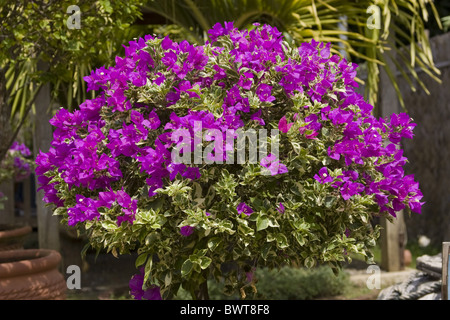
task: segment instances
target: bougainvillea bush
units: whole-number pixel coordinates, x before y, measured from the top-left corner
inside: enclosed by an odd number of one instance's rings
[[[6,153],[5,158],[1,161],[0,166],[0,183],[12,179],[17,182],[19,182],[29,177],[35,166],[31,151],[29,149],[25,144],[14,141],[13,143]],[[0,209],[4,209],[3,201],[8,200],[4,193],[0,191]]]
[[[114,67],[96,69],[85,79],[89,90],[96,90],[96,98],[85,101],[73,114],[61,108],[50,122],[55,128],[51,150],[38,154],[36,172],[47,202],[55,206],[55,214],[61,215],[64,222],[87,234],[91,247],[118,255],[137,251],[137,274],[130,281],[131,294],[138,299],[173,298],[181,287],[198,299],[207,278],[223,281],[227,292],[255,290],[253,272],[258,267],[274,268],[291,263],[310,268],[322,262],[337,270],[356,252],[372,260],[371,250],[379,235],[379,226],[373,223],[374,217],[382,216],[394,218],[397,211],[405,209],[420,213],[422,195],[413,177],[404,173],[405,158],[400,147],[401,138],[412,138],[414,125],[407,114],[395,114],[385,119],[377,119],[371,114],[372,108],[355,90],[356,65],[330,52],[330,45],[312,41],[295,48],[286,43],[276,28],[256,24],[252,30],[238,31],[231,22],[216,24],[209,32],[210,40],[201,46],[149,36],[129,42],[124,57],[116,57]],[[243,144],[237,143],[244,131],[247,136]],[[252,151],[256,144],[258,148],[256,160]]]
[[[12,178],[16,181],[21,181],[29,177],[31,173],[34,168],[35,164],[32,157],[32,153],[26,145],[17,141],[15,141],[8,150],[5,157],[2,161],[0,165],[0,182],[2,182]]]

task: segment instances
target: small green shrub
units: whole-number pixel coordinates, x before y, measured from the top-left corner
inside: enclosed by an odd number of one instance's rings
[[[280,300],[304,300],[335,296],[343,293],[349,284],[348,279],[348,275],[341,271],[337,276],[333,273],[331,268],[326,266],[321,266],[311,269],[291,267],[284,266],[280,270],[274,269],[270,270],[266,268],[257,270],[255,274],[257,293],[254,294],[251,287],[246,288],[246,293],[247,299]],[[227,296],[223,294],[223,285],[212,281],[208,284],[210,293],[211,299],[239,299],[239,295],[231,296]]]

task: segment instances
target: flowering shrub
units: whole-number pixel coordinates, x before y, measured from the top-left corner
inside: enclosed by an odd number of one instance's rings
[[[0,166],[0,182],[4,181],[11,178],[15,179],[15,181],[20,181],[29,177],[33,169],[35,164],[31,157],[31,152],[25,144],[21,144],[15,141],[10,148],[7,153]]]
[[[254,287],[252,272],[256,266],[272,268],[293,262],[309,267],[326,262],[337,271],[353,252],[372,259],[371,249],[379,235],[379,226],[372,226],[373,216],[395,217],[395,212],[405,208],[420,212],[422,194],[412,176],[403,174],[406,160],[399,145],[402,138],[412,138],[414,125],[407,114],[392,115],[389,119],[377,119],[371,115],[372,108],[355,90],[356,65],[330,53],[330,46],[313,41],[294,48],[285,43],[277,28],[256,25],[252,31],[239,31],[228,22],[214,26],[209,32],[211,40],[200,46],[148,36],[131,42],[125,48],[125,57],[117,57],[115,66],[95,70],[85,79],[89,89],[98,91],[96,98],[85,101],[73,114],[61,108],[50,122],[55,128],[51,150],[38,155],[36,172],[47,202],[56,205],[55,214],[62,215],[63,221],[88,234],[91,246],[99,250],[103,248],[116,255],[138,250],[136,265],[140,271],[130,282],[131,294],[137,298],[172,298],[181,286],[197,297],[197,289],[210,277],[223,281],[228,292]],[[257,130],[260,156],[256,161],[252,152]],[[243,131],[249,138],[249,145],[236,143]]]
[[[0,168],[0,183],[1,183],[10,179],[14,179],[16,181],[20,181],[25,179],[30,176],[35,164],[31,157],[31,152],[25,144],[21,144],[15,141],[7,152],[5,158],[1,161]],[[4,210],[4,203],[2,203],[8,199],[0,190],[0,209]]]

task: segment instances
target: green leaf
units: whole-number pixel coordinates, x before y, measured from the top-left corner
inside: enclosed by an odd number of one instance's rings
[[[213,200],[215,196],[215,190],[213,186],[210,186],[205,197],[205,204],[208,208],[211,205]]]
[[[233,224],[231,221],[227,220],[223,220],[219,222],[218,226],[218,230],[221,232],[227,232],[228,234],[232,234],[236,231],[234,230],[233,229]]]
[[[310,257],[307,257],[304,262],[304,265],[308,268],[313,268],[315,266],[315,262],[314,258]]]
[[[109,0],[101,0],[100,2],[103,7],[105,11],[106,12],[110,14],[113,13],[113,8],[112,8]]]
[[[200,184],[196,182],[194,182],[193,185],[193,198],[195,198],[193,199],[202,198],[202,188]]]
[[[117,224],[111,221],[105,220],[107,221],[102,221],[101,223],[102,227],[106,229],[106,230],[113,231],[117,229],[118,228]]]
[[[144,285],[147,281],[150,275],[152,268],[153,258],[152,260],[151,258],[147,260],[145,267],[144,282],[143,280]]]
[[[248,226],[244,224],[239,224],[238,229],[241,232],[246,236],[250,235],[254,235],[254,230]]]
[[[298,243],[301,245],[299,246],[303,246],[305,243],[306,242],[303,236],[298,232],[293,232],[293,235]]]
[[[157,232],[153,232],[149,234],[148,234],[145,239],[145,245],[147,246],[152,244],[156,241],[157,241],[159,237],[158,238],[158,234]]]
[[[330,251],[334,249],[336,246],[334,243],[331,243],[327,246],[326,251]]]
[[[279,248],[283,249],[289,247],[288,239],[287,238],[284,234],[280,233],[279,232],[276,236],[276,241]]]
[[[206,269],[211,264],[212,260],[211,258],[204,256],[202,258],[201,256],[200,262],[200,266],[202,270]]]
[[[166,287],[167,287],[171,284],[172,280],[172,272],[168,271],[165,276],[165,278],[164,282]]]
[[[272,245],[270,243],[266,243],[263,247],[261,251],[261,257],[265,260],[267,260],[269,254],[271,249],[272,249]]]
[[[187,259],[188,260],[185,260],[181,268],[181,273],[182,277],[186,277],[187,276],[192,272],[194,264],[193,263],[191,260]]]
[[[219,245],[222,241],[222,239],[218,237],[214,237],[210,239],[209,238],[208,245],[207,243],[209,249],[212,251],[214,251]]]
[[[324,200],[325,207],[330,208],[333,206],[336,201],[336,197],[332,196],[326,196]]]
[[[270,217],[269,220],[269,226],[272,227],[276,228],[280,227],[280,226],[277,221],[274,217]]]
[[[276,240],[275,236],[271,233],[268,232],[266,237],[266,241],[269,242],[275,241]]]
[[[256,222],[257,230],[258,231],[260,231],[266,229],[269,225],[269,219],[264,215],[259,215]]]
[[[157,199],[149,203],[148,206],[149,209],[153,209],[155,213],[159,213],[160,210],[163,206],[165,202],[165,199],[163,198],[157,198]],[[152,214],[154,213],[152,212],[151,212]]]
[[[144,253],[140,255],[139,255],[136,260],[135,263],[136,268],[137,268],[145,263],[148,257],[148,253]]]
[[[65,215],[63,214],[67,212],[67,208],[63,207],[58,207],[54,210],[53,215]]]
[[[197,94],[200,97],[202,97],[202,94],[200,86],[198,84],[196,85],[190,89],[186,90],[189,92],[192,92]]]

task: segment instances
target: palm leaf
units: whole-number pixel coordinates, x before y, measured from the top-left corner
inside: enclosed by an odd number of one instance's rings
[[[368,1],[314,0],[210,0],[171,0],[153,0],[148,3],[147,9],[163,16],[171,23],[180,25],[201,43],[207,30],[217,22],[233,21],[236,28],[248,28],[254,21],[272,24],[285,34],[289,35],[288,40],[296,44],[313,39],[332,43],[336,45],[335,53],[339,54],[342,49],[350,61],[367,63],[368,76],[366,82],[366,96],[371,104],[376,104],[379,88],[379,68],[385,68],[398,95],[400,103],[404,107],[403,101],[396,80],[396,70],[390,70],[390,64],[386,64],[387,59],[391,59],[399,73],[407,80],[410,87],[415,90],[412,78],[427,92],[426,88],[415,70],[416,66],[439,82],[439,71],[434,65],[431,49],[426,33],[424,25],[431,15],[426,6],[431,7],[431,13],[441,27],[441,23],[436,8],[431,0],[388,0]],[[367,8],[374,4],[379,6],[383,25],[381,30],[369,30],[367,26]],[[342,17],[346,18],[348,29],[343,31],[340,25]],[[386,41],[393,31],[395,42]],[[396,61],[398,55],[402,63]],[[410,53],[408,59],[404,52]]]

